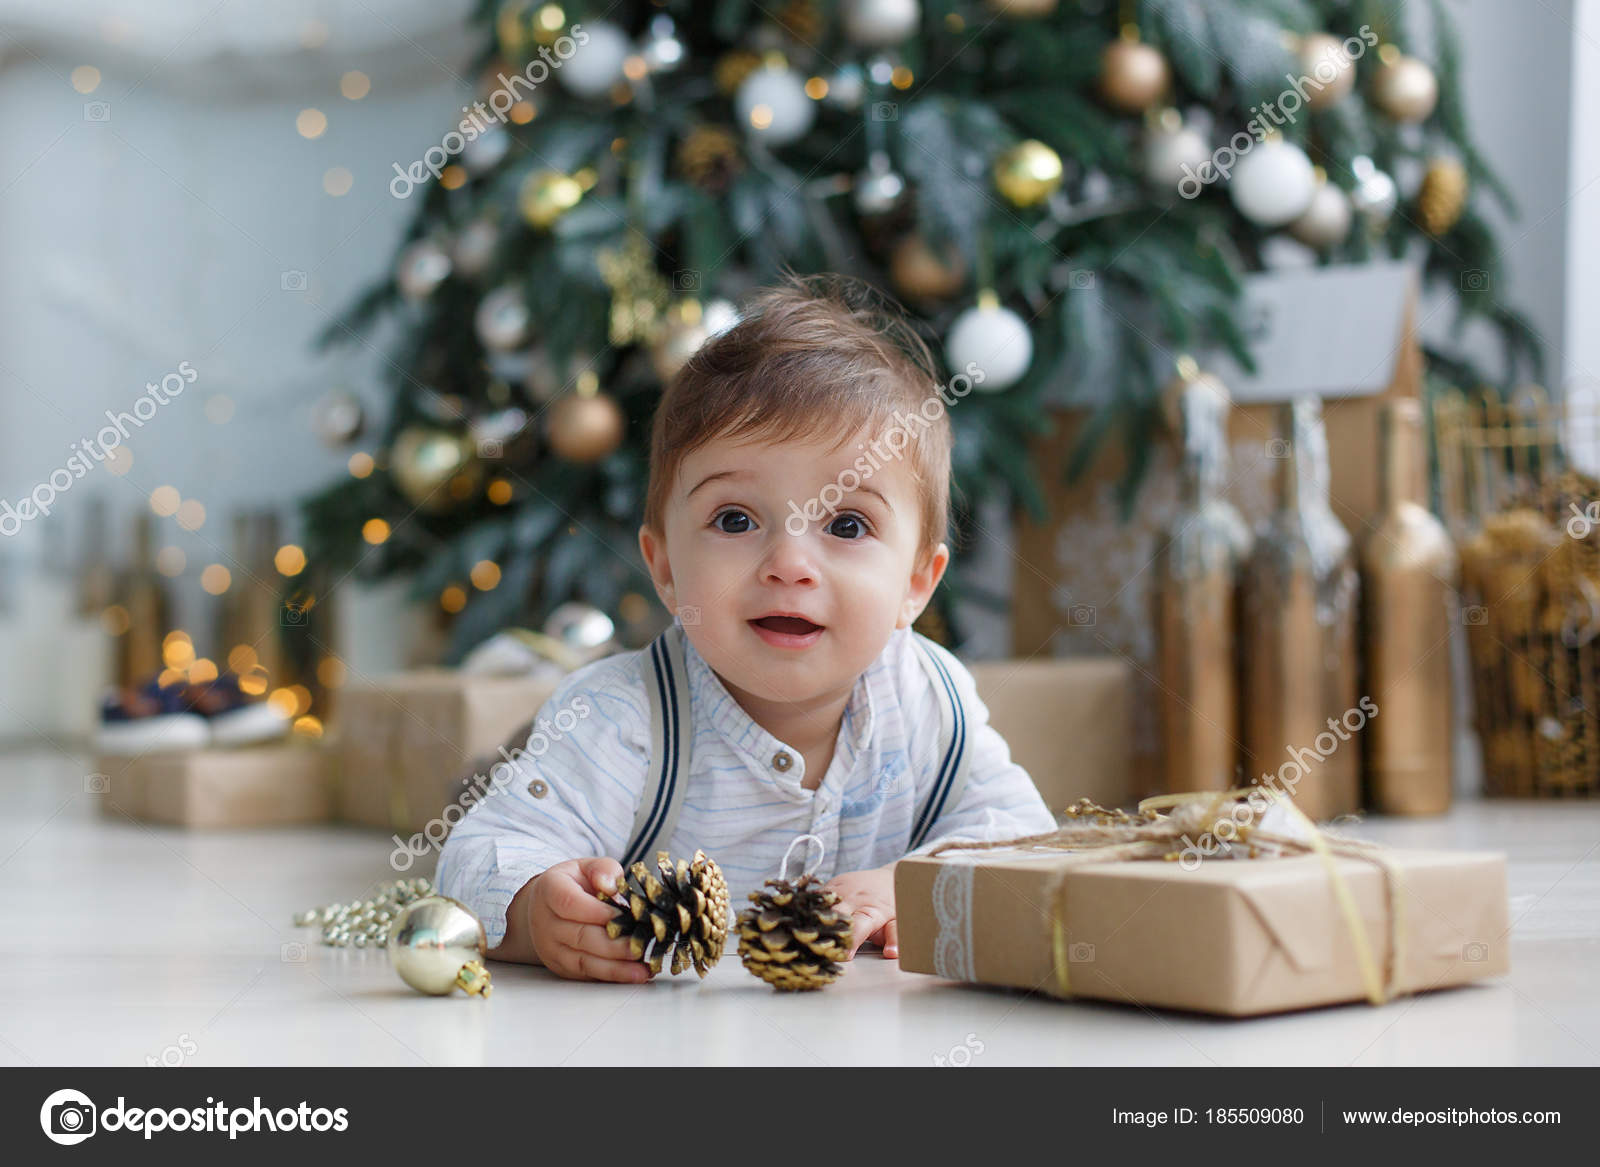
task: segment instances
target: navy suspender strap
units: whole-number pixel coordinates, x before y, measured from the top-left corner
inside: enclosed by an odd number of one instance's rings
[[[923,845],[936,821],[946,809],[958,806],[965,788],[969,757],[967,746],[967,718],[954,681],[946,664],[939,656],[940,650],[919,633],[913,632],[913,641],[936,694],[940,710],[939,767],[926,796],[918,805],[908,849],[913,850]]]
[[[640,656],[651,713],[652,756],[644,789],[622,861],[624,869],[649,856],[670,840],[683,803],[687,785],[692,736],[688,679],[682,627],[676,623],[658,636]]]

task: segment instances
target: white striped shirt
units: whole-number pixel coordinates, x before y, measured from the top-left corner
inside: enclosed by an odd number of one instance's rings
[[[787,848],[799,834],[816,834],[827,849],[814,872],[825,881],[840,873],[881,867],[909,853],[915,810],[940,768],[939,700],[916,652],[911,629],[895,630],[880,657],[858,678],[846,707],[832,760],[818,789],[804,789],[805,758],[752,720],[685,636],[693,737],[684,803],[671,838],[658,843],[679,858],[703,849],[724,870],[735,910],[778,869]],[[530,879],[554,864],[577,857],[623,856],[646,783],[651,753],[649,701],[638,652],[624,652],[590,664],[567,675],[540,711],[540,723],[511,772],[453,828],[442,850],[435,881],[440,892],[466,904],[481,918],[491,948],[502,942],[508,902]],[[969,672],[948,652],[929,642],[954,678],[968,716],[970,767],[959,804],[943,810],[919,852],[951,839],[998,839],[1052,830],[1054,819],[1025,771],[1011,761],[1007,744],[990,724]]]

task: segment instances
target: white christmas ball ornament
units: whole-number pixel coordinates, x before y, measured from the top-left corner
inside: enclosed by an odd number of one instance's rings
[[[920,5],[918,0],[846,0],[841,11],[845,33],[851,42],[861,47],[885,47],[900,44],[914,34],[920,21]]]
[[[1269,140],[1259,144],[1238,159],[1229,183],[1230,196],[1240,213],[1258,225],[1269,228],[1282,226],[1303,214],[1310,204],[1316,188],[1314,167],[1305,153],[1297,146],[1281,140]]]
[[[1180,184],[1194,175],[1210,157],[1211,147],[1205,135],[1191,127],[1181,125],[1175,128],[1158,127],[1150,131],[1146,137],[1144,153],[1144,170],[1147,183],[1156,190],[1178,190],[1182,193],[1190,193],[1187,185],[1180,190]],[[1188,186],[1198,186],[1197,179]]]
[[[981,385],[973,375],[975,387],[990,392],[1005,389],[1020,380],[1030,366],[1033,346],[1029,328],[1019,315],[1004,306],[981,303],[959,314],[953,324],[945,344],[947,360],[952,370],[964,376],[972,365],[983,373]]]
[[[787,67],[755,69],[740,85],[735,96],[735,106],[740,122],[751,137],[773,145],[783,145],[803,137],[810,129],[815,117],[815,105],[805,91],[803,77]]]
[[[627,35],[615,24],[599,21],[583,25],[588,42],[578,46],[571,57],[562,63],[555,71],[561,85],[580,97],[593,98],[603,95],[622,78],[625,59],[632,50]]]

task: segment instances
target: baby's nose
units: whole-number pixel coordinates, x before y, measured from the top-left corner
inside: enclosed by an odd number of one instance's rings
[[[813,558],[807,547],[808,541],[805,536],[797,537],[786,533],[780,535],[764,561],[763,570],[764,577],[775,582],[790,584],[806,584],[815,582],[817,574]]]

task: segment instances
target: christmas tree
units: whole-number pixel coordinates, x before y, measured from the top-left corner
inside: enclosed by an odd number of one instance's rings
[[[650,418],[664,384],[706,338],[735,320],[738,296],[787,270],[854,274],[900,299],[955,374],[974,360],[988,377],[950,413],[957,433],[953,547],[970,545],[976,509],[992,497],[1042,513],[1042,476],[1074,472],[1099,441],[1127,442],[1131,499],[1179,356],[1225,351],[1252,368],[1238,314],[1243,276],[1262,267],[1273,240],[1294,239],[1327,264],[1404,256],[1458,301],[1460,321],[1486,320],[1502,339],[1502,367],[1483,371],[1454,351],[1429,349],[1430,369],[1454,383],[1508,385],[1543,371],[1531,329],[1499,299],[1495,240],[1473,203],[1481,192],[1513,208],[1466,132],[1452,23],[1435,1],[1424,45],[1404,0],[794,0],[583,4],[484,0],[473,18],[485,32],[479,92],[413,165],[396,164],[389,190],[417,207],[390,271],[323,334],[321,345],[346,342],[391,312],[403,322],[389,411],[374,447],[351,456],[351,474],[307,502],[307,550],[319,569],[382,576],[405,571],[453,617],[456,655],[507,624],[540,624],[555,605],[578,598],[639,626],[654,607],[637,546]],[[1068,466],[1031,465],[1027,447],[1080,386],[1108,388]],[[959,553],[937,605],[982,592],[961,576]]]

